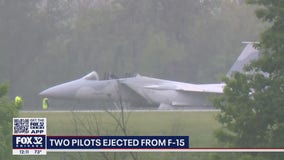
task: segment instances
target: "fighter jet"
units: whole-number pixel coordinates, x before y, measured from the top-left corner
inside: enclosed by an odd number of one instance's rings
[[[109,101],[115,103],[125,102],[131,106],[135,106],[139,105],[144,106],[151,106],[155,105],[161,108],[173,108],[185,106],[210,106],[211,104],[208,99],[211,95],[223,93],[224,83],[204,84],[196,84],[173,81],[160,79],[144,76],[138,74],[132,77],[102,80],[99,80],[98,74],[94,71],[79,79],[54,86],[43,91],[38,94],[44,97],[72,99],[87,99],[104,101]],[[251,61],[257,59],[260,52],[253,47],[253,43],[247,42],[246,46],[240,55],[227,74],[227,76],[231,76],[235,72],[242,72],[243,67]]]

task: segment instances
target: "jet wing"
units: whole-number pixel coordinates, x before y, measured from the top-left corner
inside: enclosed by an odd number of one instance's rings
[[[174,83],[172,84],[162,84],[152,85],[144,86],[145,88],[159,90],[172,90],[188,92],[195,92],[212,93],[223,93],[223,89],[225,85],[224,83],[216,84],[196,84],[178,83]]]
[[[194,97],[192,101],[197,103],[201,102],[202,97],[207,96],[207,93],[223,93],[223,87],[226,85],[222,83],[218,84],[194,84],[172,81],[171,81],[159,79],[148,77],[144,77],[140,76],[142,77],[138,77],[123,79],[119,80],[119,83],[123,86],[129,90],[132,90],[131,94],[135,95],[139,95],[142,99],[146,100],[149,104],[157,103],[157,101],[167,101],[164,97],[158,94],[158,96],[157,97],[157,93],[165,94],[165,95],[169,94],[173,94],[173,92],[167,92],[169,91],[173,91],[180,92],[179,97],[180,98],[176,100],[172,100],[171,105],[188,105],[188,102],[180,99],[186,99],[186,95],[191,95],[188,97]],[[156,97],[158,100],[156,101],[152,99]],[[163,91],[161,92],[152,92],[156,90],[157,91]],[[160,100],[163,99],[165,100]]]
[[[147,97],[145,97],[142,93],[142,95],[130,85],[127,83],[126,83],[122,80],[120,80],[116,81],[120,84],[119,88],[129,97],[132,99],[130,100],[129,101],[141,103],[142,104],[146,102],[151,104],[151,103]]]

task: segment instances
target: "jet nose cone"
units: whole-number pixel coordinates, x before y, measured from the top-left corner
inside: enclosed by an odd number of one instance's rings
[[[39,95],[45,97],[47,97],[45,96],[49,94],[46,93],[46,90],[43,91],[38,94]]]
[[[40,96],[45,97],[56,97],[56,95],[60,94],[57,92],[61,92],[55,89],[54,88],[54,87],[51,88],[47,89],[39,93]]]
[[[76,82],[74,81],[70,82],[69,82],[52,87],[45,90],[39,93],[39,95],[43,97],[60,98],[74,98],[76,91],[78,87]]]

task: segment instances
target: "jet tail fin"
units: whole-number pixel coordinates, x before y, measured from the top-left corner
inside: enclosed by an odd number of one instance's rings
[[[258,59],[259,55],[259,51],[252,45],[257,44],[260,42],[241,42],[248,45],[244,48],[240,55],[225,76],[230,77],[236,72],[243,72],[243,68],[244,66],[249,64],[252,60],[254,60]]]

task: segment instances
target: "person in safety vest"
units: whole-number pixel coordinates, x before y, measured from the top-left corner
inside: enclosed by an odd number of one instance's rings
[[[16,107],[21,108],[22,106],[22,98],[20,96],[16,96],[14,102]]]
[[[42,103],[42,107],[44,110],[48,109],[49,104],[48,103],[48,98],[43,98]]]

